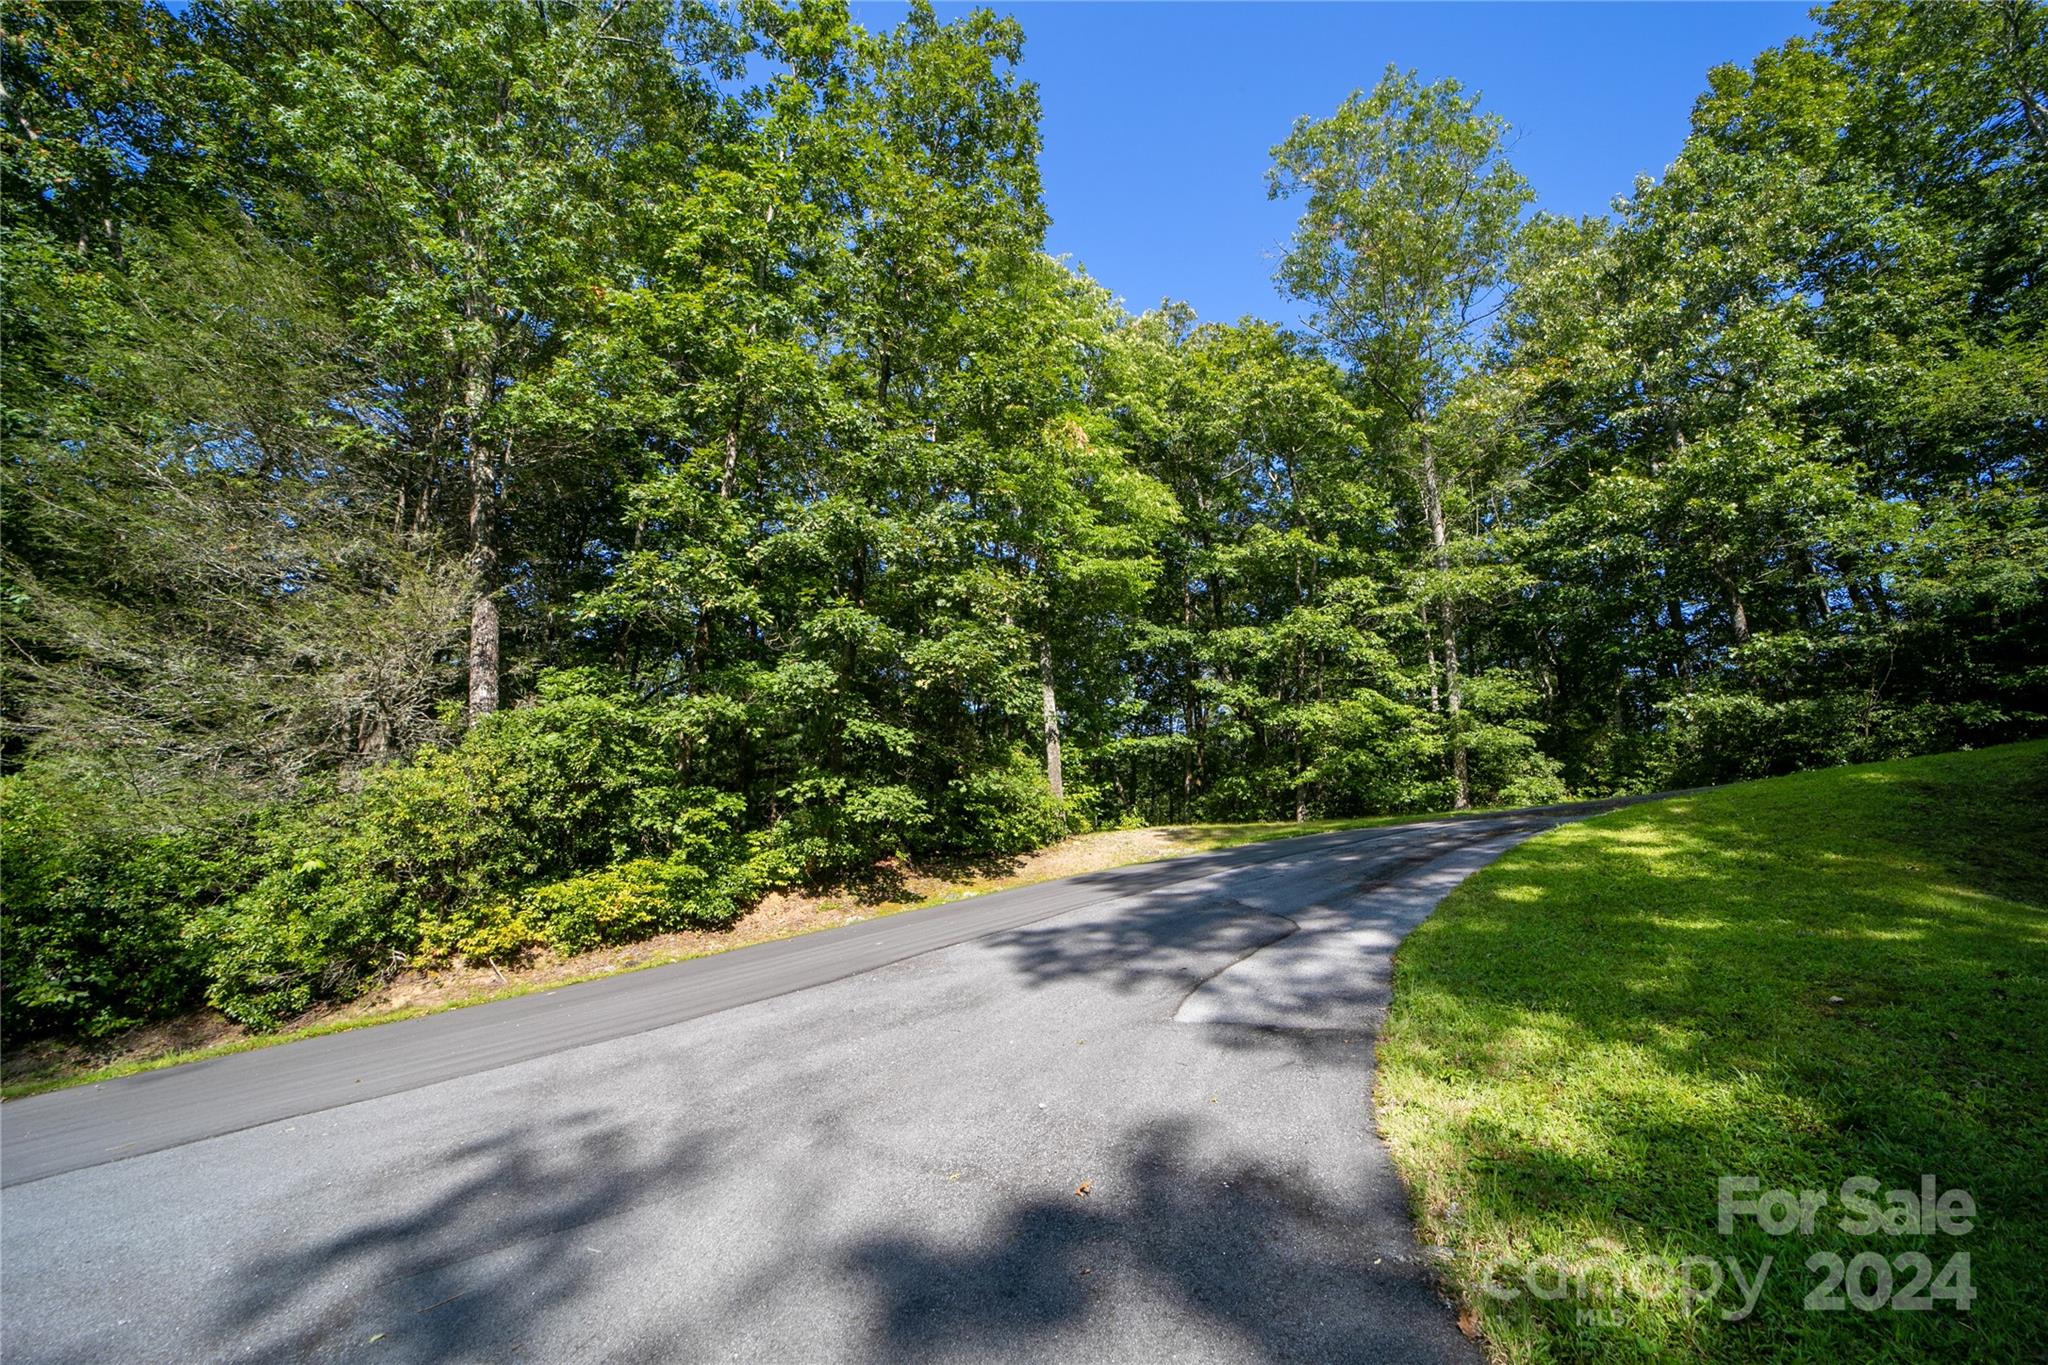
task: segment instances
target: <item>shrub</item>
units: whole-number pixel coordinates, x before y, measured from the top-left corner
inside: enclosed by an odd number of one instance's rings
[[[597,691],[589,674],[546,675],[536,704],[485,718],[454,748],[379,772],[365,784],[339,857],[351,880],[387,890],[397,903],[383,912],[395,927],[412,931],[429,957],[471,952],[464,944],[490,942],[492,952],[510,953],[542,943],[541,921],[517,907],[523,890],[632,862],[667,862],[713,870],[744,856],[743,803],[735,795],[683,783],[653,712]]]
[[[663,860],[641,858],[528,890],[513,915],[520,931],[530,936],[527,942],[570,954],[686,929],[716,929],[728,926],[769,889],[789,879],[779,853],[766,839],[755,840],[760,847],[747,859],[734,863],[695,865],[680,851]],[[464,945],[463,952],[475,957],[475,948]]]
[[[926,803],[909,785],[889,782],[861,782],[838,777],[804,779],[782,789],[778,796],[789,804],[772,835],[784,858],[806,878],[819,878],[854,868],[925,845],[932,817]]]
[[[1068,815],[1064,803],[1051,792],[1046,775],[1035,758],[1021,748],[1013,748],[974,768],[948,785],[941,813],[933,831],[938,846],[949,850],[976,853],[1011,854],[1033,850],[1068,834]]]
[[[1467,713],[1463,720],[1471,798],[1479,806],[1524,806],[1548,804],[1564,800],[1568,793],[1557,761],[1543,752],[1537,741],[1545,726],[1533,718],[1540,700],[1527,679],[1503,670],[1486,670],[1468,677],[1466,687]]]
[[[673,866],[651,859],[638,859],[533,889],[522,898],[521,914],[534,936],[562,952],[574,953],[610,944],[639,940],[678,927],[679,913],[708,878],[704,871],[680,863]]]
[[[270,1028],[325,999],[348,999],[388,970],[405,963],[413,926],[401,917],[398,889],[342,862],[347,855],[332,843],[321,849],[296,837],[316,832],[312,822],[301,817],[284,821],[265,835],[271,869],[233,903],[194,916],[187,938],[206,953],[206,1000],[229,1017],[252,1027]],[[343,807],[319,812],[338,815]]]
[[[1568,794],[1556,760],[1542,753],[1532,732],[1537,728],[1532,722],[1514,721],[1502,724],[1476,724],[1466,734],[1468,769],[1472,799],[1476,805],[1516,807],[1551,804],[1565,800]]]
[[[11,1038],[56,1033],[98,1038],[198,1003],[206,953],[184,934],[191,907],[208,904],[247,874],[238,811],[202,794],[185,793],[175,801],[143,800],[109,773],[34,764],[0,780],[0,960],[4,960],[4,1022]]]
[[[1343,699],[1299,708],[1299,721],[1310,759],[1305,774],[1280,773],[1244,794],[1249,804],[1227,818],[1266,818],[1291,812],[1293,790],[1298,780],[1306,779],[1317,813],[1325,815],[1373,814],[1387,811],[1440,809],[1451,800],[1450,784],[1431,775],[1445,768],[1444,738],[1426,712],[1369,692]]]
[[[346,997],[397,965],[413,961],[510,959],[544,946],[570,953],[685,926],[728,922],[780,865],[757,859],[742,830],[744,806],[738,796],[682,782],[656,712],[604,691],[600,676],[581,671],[544,676],[536,703],[483,719],[456,746],[373,772],[354,795],[337,795],[279,826],[269,840],[268,873],[226,912],[207,917],[203,931],[215,948],[209,1000],[233,1018],[266,1027],[322,998]]]

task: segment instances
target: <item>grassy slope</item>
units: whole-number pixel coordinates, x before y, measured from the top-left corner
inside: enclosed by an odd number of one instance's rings
[[[1495,1356],[1513,1360],[2046,1359],[2048,1294],[2048,744],[2033,744],[1792,776],[1621,811],[1531,840],[1461,887],[1399,951],[1394,1008],[1379,1052],[1379,1119],[1414,1195],[1427,1240],[1452,1248],[1449,1274],[1475,1309]],[[1975,1196],[1980,1218],[1967,1237],[1849,1237],[1833,1201],[1808,1236],[1717,1235],[1716,1176],[1757,1175],[1765,1186],[1835,1191],[1853,1174],[1914,1188],[1924,1171]],[[1536,1258],[1648,1285],[1653,1255],[1739,1256],[1750,1268],[1767,1252],[1777,1257],[1752,1320],[1725,1324],[1711,1305],[1689,1312],[1680,1296],[1626,1292],[1597,1306],[1618,1310],[1619,1325],[1580,1324],[1578,1300],[1497,1299],[1475,1291],[1490,1266],[1506,1287]],[[1956,1250],[1970,1251],[1977,1298],[1970,1312],[1805,1311],[1809,1254],[1914,1251],[1941,1265]]]

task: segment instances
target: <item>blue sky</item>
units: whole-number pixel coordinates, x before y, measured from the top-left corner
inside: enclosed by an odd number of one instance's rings
[[[1299,313],[1270,283],[1275,257],[1292,227],[1293,205],[1267,200],[1263,178],[1270,150],[1300,114],[1327,114],[1354,88],[1371,85],[1389,62],[1417,69],[1425,80],[1454,75],[1515,127],[1513,159],[1535,188],[1540,208],[1572,215],[1601,212],[1642,173],[1658,175],[1682,145],[1692,103],[1716,63],[1747,63],[1757,52],[1813,28],[1803,4],[1490,4],[1025,3],[993,4],[1017,16],[1028,34],[1025,74],[1040,85],[1044,111],[1043,172],[1052,252],[1069,255],[1136,311],[1170,296],[1188,300],[1204,318],[1229,321],[1247,313],[1293,322]],[[874,29],[896,23],[901,5],[855,2],[856,20]]]

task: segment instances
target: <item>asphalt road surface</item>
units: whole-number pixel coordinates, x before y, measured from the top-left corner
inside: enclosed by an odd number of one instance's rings
[[[1306,837],[1071,878],[550,992],[15,1101],[0,1116],[0,1350],[10,1362],[255,1360],[1254,1361],[1477,1362],[1436,1289],[1370,1111],[1370,1068],[1395,945],[1455,882],[1517,840],[1603,804]]]

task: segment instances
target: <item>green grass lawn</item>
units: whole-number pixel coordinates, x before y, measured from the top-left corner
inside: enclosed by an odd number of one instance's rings
[[[1394,1005],[1379,1052],[1379,1119],[1415,1199],[1425,1241],[1450,1249],[1446,1268],[1497,1358],[1509,1360],[2048,1360],[2048,743],[1789,776],[1619,811],[1533,839],[1462,885],[1399,951]],[[1888,1307],[1819,1310],[1803,1301],[1828,1278],[1808,1257],[1872,1253],[1856,1284],[1866,1302],[1884,1302],[1877,1264],[1919,1252],[1936,1271],[1966,1251],[1975,1299],[1966,1313],[1938,1298],[1924,1312]],[[1919,1187],[1923,1173],[1973,1196],[1977,1214],[1967,1235],[1842,1231],[1844,1180],[1870,1175],[1883,1190]],[[1825,1192],[1811,1231],[1771,1235],[1746,1216],[1720,1234],[1717,1176],[1757,1176],[1762,1187]],[[1667,1267],[1690,1255],[1735,1261],[1752,1280],[1764,1255],[1774,1258],[1753,1313],[1730,1322],[1743,1297],[1729,1271],[1715,1297],[1680,1293]],[[1890,1270],[1901,1293],[1919,1269],[1912,1260]],[[1713,1277],[1698,1263],[1688,1273],[1703,1292]]]

